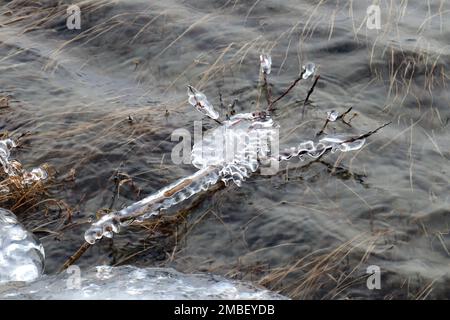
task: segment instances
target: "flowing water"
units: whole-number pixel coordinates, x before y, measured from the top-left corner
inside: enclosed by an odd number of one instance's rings
[[[360,134],[392,120],[391,124],[367,139],[365,146],[356,152],[333,154],[309,165],[299,161],[283,165],[276,176],[253,176],[240,187],[232,186],[208,194],[188,212],[186,219],[173,225],[170,232],[131,227],[111,240],[106,238],[91,248],[76,262],[83,270],[102,264],[113,265],[130,264],[143,267],[172,267],[181,272],[206,271],[259,283],[294,298],[448,298],[450,281],[449,188],[450,157],[448,76],[450,28],[448,1],[388,1],[380,4],[381,29],[367,29],[365,12],[372,1],[322,1],[288,0],[224,1],[190,0],[146,1],[142,0],[81,2],[81,30],[67,30],[66,7],[78,1],[14,1],[0,2],[0,95],[9,96],[9,107],[1,108],[0,128],[17,136],[26,133],[23,146],[12,154],[29,168],[47,163],[56,170],[57,185],[52,188],[51,198],[64,201],[70,208],[71,220],[66,210],[48,202],[47,210],[32,208],[17,215],[20,221],[40,239],[46,251],[46,273],[53,275],[84,241],[83,234],[100,208],[120,209],[196,170],[191,164],[173,164],[170,151],[179,141],[171,141],[171,132],[181,127],[193,132],[195,122],[203,117],[187,102],[186,85],[202,91],[223,117],[227,111],[225,106],[237,99],[235,110],[239,113],[266,109],[258,56],[264,51],[272,56],[272,69],[268,79],[275,98],[297,78],[306,62],[313,61],[320,78],[302,117],[303,102],[314,77],[303,81],[277,104],[273,117],[280,126],[280,145],[291,146],[310,139],[321,129],[330,109],[343,112],[352,106],[350,127],[337,120],[327,127],[326,133]],[[379,266],[381,273],[381,290],[369,290],[366,285],[367,266]],[[203,118],[204,130],[217,126],[213,120]]]

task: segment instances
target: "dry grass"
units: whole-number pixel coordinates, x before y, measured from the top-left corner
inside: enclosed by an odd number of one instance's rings
[[[32,184],[26,184],[22,176],[14,176],[8,177],[3,174],[1,175],[0,189],[4,191],[0,193],[0,206],[10,208],[11,211],[15,212],[27,210],[29,208],[34,206],[43,199],[49,197],[47,185],[41,181],[37,181]]]
[[[345,298],[346,290],[353,286],[360,285],[365,282],[367,275],[360,270],[365,270],[364,265],[372,254],[377,242],[385,233],[381,233],[373,235],[363,233],[331,250],[320,250],[306,255],[299,259],[294,263],[281,267],[276,268],[272,270],[258,281],[258,283],[274,290],[279,290],[288,296],[297,299],[306,299],[310,298],[321,299],[328,299]]]
[[[62,200],[53,198],[52,194],[61,186],[61,182],[57,182],[54,177],[56,172],[49,165],[45,164],[40,167],[45,170],[49,175],[47,179],[33,182],[25,181],[25,177],[22,175],[9,176],[2,170],[0,170],[0,207],[7,208],[19,216],[29,215],[39,211],[45,214],[50,210],[56,207],[61,211],[67,212],[65,216],[70,218],[72,214],[72,209]],[[11,160],[15,167],[22,166],[17,160]]]
[[[48,175],[46,179],[34,181],[29,180],[29,172],[28,168],[24,168],[20,162],[14,157],[10,161],[10,165],[14,168],[15,174],[10,176],[0,166],[0,207],[10,210],[17,215],[28,227],[28,220],[34,221],[30,224],[36,223],[35,219],[30,217],[37,215],[50,218],[48,214],[56,210],[58,212],[57,216],[51,223],[61,221],[63,222],[52,230],[46,229],[49,233],[56,233],[58,228],[62,226],[65,221],[70,221],[74,210],[64,201],[53,196],[58,192],[60,188],[65,182],[56,179],[56,170],[49,165],[45,163],[40,166]],[[16,134],[14,139],[17,144],[17,148],[23,149],[24,140],[30,134],[27,133],[19,135]],[[7,132],[3,132],[0,139],[5,139],[11,135]],[[40,229],[40,225],[33,227],[33,231]],[[49,224],[47,220],[46,222],[41,222],[45,225]],[[18,153],[13,149],[12,154]]]

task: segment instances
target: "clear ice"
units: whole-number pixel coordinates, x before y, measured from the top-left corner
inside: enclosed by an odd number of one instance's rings
[[[365,139],[358,139],[351,142],[346,142],[350,137],[341,136],[335,135],[337,136],[328,136],[319,140],[316,144],[312,141],[308,141],[300,143],[298,147],[293,147],[284,151],[283,153],[280,153],[279,160],[282,161],[290,160],[291,158],[298,157],[301,161],[305,160],[305,156],[308,156],[312,158],[318,158],[328,151],[334,153],[337,151],[345,152],[354,151],[360,149],[365,144]]]
[[[133,220],[141,222],[154,216],[159,215],[160,211],[166,210],[179,203],[202,191],[205,191],[218,182],[219,176],[219,168],[212,166],[198,171],[190,176],[180,179],[166,187],[151,195],[119,211],[109,213],[103,216],[97,221],[93,223],[85,233],[85,240],[89,243],[93,244],[97,240],[102,238],[103,236],[111,238],[113,234],[120,231],[121,226],[127,226]]]
[[[22,177],[23,186],[31,185],[35,182],[40,181],[45,181],[48,177],[48,172],[42,167],[35,168],[30,171],[23,169],[21,163],[15,160],[10,160],[10,152],[12,148],[17,147],[14,141],[10,139],[0,140],[0,163],[5,173],[8,177],[15,177],[17,176]],[[6,186],[2,186],[2,191],[9,191]]]
[[[8,210],[0,208],[0,283],[15,281],[31,281],[39,277],[42,273],[44,266],[44,258],[45,256],[43,247],[36,238],[19,223],[16,216]]]
[[[249,113],[246,114],[238,114],[223,122],[222,125],[207,132],[201,142],[194,144],[191,155],[192,163],[199,170],[191,175],[180,179],[149,196],[119,211],[106,214],[97,221],[93,223],[85,233],[85,240],[92,244],[103,237],[112,237],[114,233],[118,233],[121,227],[129,224],[130,220],[136,220],[140,222],[158,215],[163,211],[201,192],[206,191],[221,180],[226,184],[232,182],[239,186],[247,178],[259,168],[259,158],[265,151],[264,144],[274,132],[274,121],[268,116],[263,117]]]
[[[349,137],[337,135],[333,136],[329,136],[324,138],[319,141],[323,143],[331,145],[332,149],[331,151],[333,152],[338,151],[344,152],[355,151],[361,149],[365,142],[365,139],[358,139],[354,141],[350,142],[346,142],[350,137]]]
[[[270,55],[264,53],[260,55],[260,61],[261,71],[265,74],[270,74],[271,70],[272,60]]]
[[[335,111],[336,110],[332,110],[327,112],[327,120],[331,122],[332,122],[336,121],[339,116],[339,112]]]
[[[308,79],[311,75],[315,73],[315,69],[316,67],[314,63],[310,62],[308,62],[303,66],[304,72],[302,78],[304,79]]]
[[[94,299],[123,300],[127,299],[138,300],[160,300],[167,299],[184,300],[205,299],[209,300],[218,299],[248,299],[252,300],[261,299],[273,300],[288,299],[283,296],[265,289],[260,288],[248,282],[229,280],[219,276],[208,274],[184,274],[169,268],[139,268],[131,266],[110,267],[106,266],[100,266],[87,270],[83,270],[80,284],[71,283],[70,278],[74,277],[73,273],[64,272],[58,275],[49,276],[45,275],[38,280],[29,284],[25,287],[14,284],[0,286],[0,299],[38,299],[42,300],[61,299],[81,299],[85,300]]]
[[[199,111],[205,115],[215,120],[219,118],[219,112],[215,111],[212,105],[207,99],[205,95],[191,86],[188,86],[188,91],[187,89],[188,97],[188,102],[193,106]]]
[[[85,233],[85,240],[91,244],[104,237],[112,238],[114,233],[120,232],[120,227],[129,225],[133,221],[141,222],[158,215],[173,206],[201,192],[206,191],[220,181],[227,185],[231,182],[239,186],[259,168],[261,161],[269,159],[283,162],[297,156],[303,161],[305,157],[318,158],[329,150],[333,153],[337,151],[345,152],[356,150],[362,147],[364,143],[364,138],[351,142],[345,142],[348,137],[334,136],[327,136],[316,143],[312,141],[307,141],[280,154],[276,159],[270,153],[267,146],[268,142],[273,140],[277,131],[277,126],[270,116],[264,113],[244,113],[237,114],[222,122],[220,126],[208,131],[204,136],[202,140],[194,144],[191,155],[192,164],[199,170],[191,175],[180,179],[149,196],[121,210],[107,214],[92,224]]]
[[[11,175],[14,174],[14,170],[11,168],[10,159],[10,150],[15,147],[16,147],[16,145],[14,141],[10,139],[3,139],[5,140],[0,140],[0,164],[1,164],[4,171],[7,175]]]

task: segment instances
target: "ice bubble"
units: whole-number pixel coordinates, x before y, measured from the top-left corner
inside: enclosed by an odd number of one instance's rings
[[[308,79],[313,73],[314,75],[315,69],[316,67],[314,63],[310,62],[308,62],[303,66],[304,72],[302,78],[304,79]]]

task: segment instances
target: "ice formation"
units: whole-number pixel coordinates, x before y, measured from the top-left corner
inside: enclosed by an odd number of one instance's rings
[[[38,181],[45,181],[48,177],[48,173],[44,167],[39,167],[35,168],[30,171],[23,169],[21,163],[15,160],[10,160],[10,152],[12,148],[17,147],[14,141],[10,139],[0,140],[0,163],[5,174],[9,177],[19,177],[23,179],[19,180],[23,187],[30,185]],[[7,191],[9,190],[6,186],[2,186],[2,191]]]
[[[192,86],[188,86],[188,92],[187,92],[189,97],[188,102],[197,109],[197,110],[211,118],[215,120],[219,118],[219,116],[218,112],[214,110],[213,106],[209,102],[204,94],[197,90],[193,87]]]
[[[18,221],[15,215],[10,211],[0,208],[0,283],[12,281],[30,281],[35,279],[41,275],[44,265],[44,251],[43,247],[36,238],[23,227]]]
[[[74,273],[64,272],[55,276],[44,276],[38,280],[29,284],[25,287],[14,284],[9,284],[0,288],[0,299],[39,299],[43,300],[54,299],[105,299],[114,300],[131,299],[135,300],[164,299],[188,300],[199,299],[249,299],[254,300],[259,299],[276,300],[288,298],[265,289],[261,289],[249,283],[241,281],[232,281],[219,276],[208,274],[184,274],[168,268],[139,268],[131,266],[110,267],[106,266],[100,266],[82,272],[78,283]]]
[[[265,74],[267,75],[270,74],[271,70],[272,60],[270,55],[265,54],[261,54],[260,57],[260,61],[261,71]]]
[[[271,117],[270,102],[268,110],[252,113],[235,114],[223,121],[218,121],[219,115],[208,101],[205,95],[191,86],[188,86],[188,102],[201,112],[217,122],[219,126],[207,132],[201,141],[195,143],[191,155],[192,164],[199,170],[190,176],[182,178],[168,186],[149,196],[119,211],[110,213],[102,217],[91,225],[85,233],[85,239],[88,243],[92,244],[103,237],[112,237],[114,233],[118,233],[121,226],[126,226],[135,220],[141,222],[154,216],[187,199],[200,192],[208,190],[218,182],[224,182],[227,186],[231,181],[238,186],[250,176],[257,171],[261,164],[267,161],[285,161],[297,156],[301,161],[308,157],[315,159],[329,151],[333,153],[337,151],[346,152],[360,149],[364,144],[366,135],[359,138],[340,136],[328,136],[317,141],[306,141],[281,153],[271,154],[273,143],[278,143],[278,126]],[[262,72],[266,75],[270,73],[271,63],[271,57],[262,53],[260,60]],[[303,68],[302,78],[307,80],[315,71],[315,64],[309,61]],[[339,113],[331,110],[327,115],[328,121],[334,121],[339,117]],[[295,80],[294,85],[299,81]]]
[[[338,151],[345,152],[360,149],[364,143],[364,138],[353,142],[346,142],[346,137],[329,136],[320,140],[316,143],[312,141],[303,142],[297,147],[292,148],[275,158],[270,153],[268,145],[274,138],[277,131],[277,125],[266,112],[254,113],[237,114],[222,122],[220,126],[208,132],[200,142],[194,144],[191,157],[192,164],[200,170],[189,176],[179,180],[151,195],[119,211],[106,214],[97,221],[93,223],[85,233],[85,239],[88,243],[92,244],[103,237],[112,237],[114,233],[118,233],[121,226],[126,226],[133,220],[140,222],[160,214],[162,212],[202,191],[206,191],[221,180],[226,184],[232,182],[239,186],[246,179],[258,169],[262,160],[272,159],[278,161],[288,160],[294,157],[299,157],[302,161],[306,156],[317,158],[328,151],[334,152]]]
[[[303,66],[304,72],[302,78],[304,79],[308,79],[311,75],[315,73],[315,69],[316,67],[314,63],[310,62],[308,62]]]
[[[110,213],[102,217],[91,225],[89,229],[85,232],[85,240],[89,243],[93,244],[97,240],[102,238],[103,236],[111,238],[113,234],[120,232],[120,227],[128,225],[132,220],[143,221],[157,215],[163,210],[165,210],[179,203],[197,193],[208,190],[211,186],[217,183],[219,179],[219,168],[212,166],[198,171],[192,175],[181,179],[167,186],[155,193],[119,211]]]
[[[7,175],[11,175],[15,173],[14,172],[13,168],[11,168],[10,159],[10,150],[15,147],[16,147],[16,145],[13,140],[9,139],[3,139],[5,140],[0,140],[0,164],[1,164],[4,171]]]
[[[223,122],[221,126],[207,133],[201,142],[194,144],[191,157],[193,165],[200,170],[189,176],[182,178],[157,192],[119,211],[105,215],[95,222],[91,226],[85,233],[85,240],[92,244],[103,237],[111,237],[120,231],[120,227],[128,225],[131,220],[144,221],[198,193],[207,190],[221,180],[226,184],[233,182],[238,186],[247,178],[258,169],[261,154],[267,153],[267,141],[274,132],[274,121],[266,115],[247,113],[249,114],[238,114]]]
[[[327,112],[327,120],[332,122],[336,121],[339,116],[339,113],[337,111],[333,110]]]
[[[337,136],[330,136],[320,139],[318,143],[314,143],[313,141],[308,141],[300,143],[298,147],[292,147],[286,150],[282,153],[280,153],[279,160],[283,161],[292,159],[293,157],[297,157],[301,160],[305,160],[305,155],[314,158],[318,158],[328,151],[334,153],[337,151],[345,152],[354,151],[359,149],[365,144],[365,139],[358,139],[348,143],[349,137],[341,136],[335,135]]]

